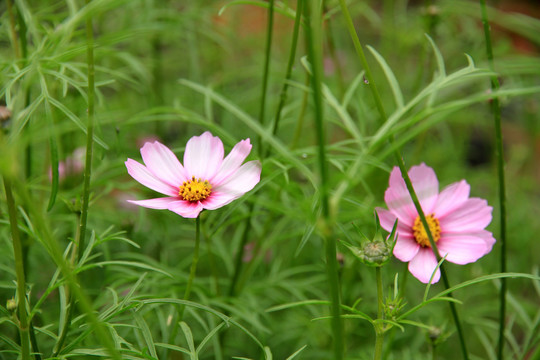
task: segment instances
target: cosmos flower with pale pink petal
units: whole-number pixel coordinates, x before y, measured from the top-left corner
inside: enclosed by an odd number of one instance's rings
[[[224,159],[224,149],[222,141],[208,132],[193,137],[188,141],[184,154],[183,165],[169,148],[156,141],[152,143],[148,142],[141,148],[141,153],[145,166],[129,158],[125,163],[129,174],[140,183],[151,189],[168,196],[146,200],[127,200],[134,204],[153,209],[167,209],[187,218],[196,218],[203,209],[213,210],[221,207],[233,201],[252,189],[260,181],[261,165],[259,161],[250,161],[242,165],[251,150],[252,146],[249,139],[243,140],[236,144],[229,154]]]
[[[492,207],[488,206],[487,201],[479,198],[469,198],[470,185],[464,180],[450,185],[440,192],[438,181],[434,170],[423,163],[411,168],[408,173],[418,198],[441,257],[446,257],[446,261],[458,264],[465,264],[474,262],[491,251],[495,240],[490,232],[484,229],[492,221]],[[390,175],[389,186],[385,193],[385,199],[388,209],[376,208],[382,226],[386,231],[391,231],[397,217],[398,220],[397,239],[393,253],[400,261],[409,262],[408,269],[417,279],[424,283],[428,283],[437,266],[437,261],[428,239],[426,231],[421,222],[404,180],[398,167],[394,167]],[[438,268],[433,277],[432,283],[438,282],[440,278],[440,272]]]

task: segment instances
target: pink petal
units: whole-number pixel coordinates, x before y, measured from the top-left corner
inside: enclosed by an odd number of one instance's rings
[[[229,176],[225,182],[215,188],[216,191],[240,196],[249,191],[260,181],[261,165],[258,160],[248,162],[243,165],[235,172]]]
[[[178,188],[182,183],[188,179],[185,171],[178,159],[171,150],[159,142],[155,141],[154,143],[147,142],[141,149],[141,154],[146,167],[159,179],[173,187]]]
[[[178,196],[178,189],[168,184],[157,178],[143,165],[132,159],[128,159],[125,163],[129,174],[136,180],[143,185],[153,190],[169,196]]]
[[[227,157],[224,159],[218,172],[213,179],[209,179],[210,182],[216,186],[220,185],[224,181],[230,176],[238,169],[249,154],[253,146],[250,143],[250,139],[245,139],[236,144]]]
[[[445,188],[439,195],[436,203],[434,209],[435,216],[439,218],[443,217],[461,206],[466,202],[469,197],[470,191],[470,187],[468,183],[463,179],[462,181],[452,184]]]
[[[169,203],[168,209],[186,218],[196,218],[203,209],[201,202],[191,202],[182,200],[178,200],[173,202]]]
[[[474,234],[479,237],[480,237],[485,241],[486,245],[486,254],[490,252],[491,252],[492,248],[496,241],[491,232],[484,230],[481,231]]]
[[[394,256],[403,262],[407,262],[414,258],[421,249],[421,246],[415,241],[413,237],[405,236],[399,233],[393,252]]]
[[[400,171],[398,167],[394,167],[390,175],[389,182],[389,186],[385,193],[384,199],[390,211],[398,217],[400,223],[408,226],[412,226],[417,215],[414,205],[410,197]]]
[[[464,203],[458,208],[444,217],[439,218],[442,233],[478,232],[484,229],[492,220],[492,207],[488,206],[487,201],[479,198],[471,198]]]
[[[477,261],[481,257],[486,254],[488,246],[485,239],[473,233],[469,234],[443,234],[441,238],[437,243],[437,247],[441,256],[446,256],[446,260],[461,265]]]
[[[391,232],[395,222],[397,218],[394,213],[388,210],[378,207],[376,209],[380,222],[382,228],[388,232]],[[397,230],[398,234],[404,235],[409,237],[413,236],[412,235],[411,227],[404,224],[398,221],[398,225]]]
[[[187,143],[184,155],[184,164],[186,172],[190,176],[194,176],[203,180],[208,180],[214,177],[220,168],[223,161],[224,151],[223,144],[219,137],[215,137],[208,131],[201,135],[192,137]]]
[[[206,199],[202,203],[203,209],[214,210],[226,205],[241,196],[241,194],[237,194],[221,192],[217,191],[212,191],[211,195]]]
[[[433,169],[423,163],[419,165],[411,167],[408,173],[414,188],[416,194],[420,202],[423,211],[427,214],[433,213],[433,209],[438,197],[439,185],[436,175]]]
[[[409,263],[408,268],[411,273],[420,281],[427,284],[436,268],[437,269],[433,278],[432,283],[433,284],[438,282],[440,278],[440,271],[437,267],[437,262],[436,258],[431,249],[426,247],[421,249],[417,254]]]
[[[141,206],[148,208],[155,209],[168,209],[169,206],[171,202],[177,201],[177,199],[173,197],[167,197],[163,198],[159,198],[144,200],[127,200],[128,202]]]
[[[390,175],[389,186],[385,193],[385,201],[390,211],[394,212],[401,222],[408,226],[412,226],[416,217],[418,214],[400,171],[398,167],[394,167]],[[411,168],[408,173],[415,191],[423,210],[426,214],[430,214],[433,210],[438,194],[438,181],[433,169],[423,164]]]

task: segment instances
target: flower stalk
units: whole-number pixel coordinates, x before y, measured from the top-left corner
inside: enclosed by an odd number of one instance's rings
[[[266,36],[265,53],[265,57],[263,70],[263,74],[261,95],[261,99],[259,111],[259,121],[262,126],[265,122],[265,115],[267,91],[269,74],[270,62],[272,43],[274,15],[274,0],[269,0],[267,27]],[[259,135],[259,146],[258,150],[261,157],[264,153],[264,151],[261,137]]]
[[[94,41],[92,16],[88,15],[86,19],[87,61],[87,80],[88,114],[86,148],[86,152],[84,173],[83,186],[83,193],[81,213],[77,237],[79,238],[78,249],[78,258],[81,258],[85,247],[85,239],[87,224],[88,212],[90,193],[90,181],[92,168],[93,148],[94,118],[95,78],[94,55]],[[85,0],[87,7],[92,0]]]
[[[306,32],[308,55],[312,69],[312,79],[311,84],[313,91],[313,97],[315,109],[315,120],[318,148],[318,159],[320,174],[320,182],[319,193],[322,211],[319,228],[325,244],[327,274],[330,290],[333,340],[334,360],[342,360],[344,348],[343,339],[343,328],[341,319],[340,300],[340,289],[339,284],[336,243],[333,237],[332,216],[330,212],[328,192],[328,173],[326,155],[325,123],[323,119],[322,80],[323,75],[322,66],[322,37],[321,33],[322,25],[321,3],[317,1],[307,1],[304,10],[307,23]]]
[[[30,343],[29,322],[26,304],[26,285],[23,258],[23,248],[17,222],[17,213],[10,180],[4,177],[4,185],[5,191],[12,237],[15,262],[15,267],[17,282],[17,303],[19,326],[21,345],[21,356],[22,360],[26,360],[30,359]]]
[[[501,274],[507,272],[506,259],[507,254],[506,227],[506,191],[504,166],[502,130],[501,119],[501,108],[498,96],[496,96],[491,99],[490,104],[494,119],[497,167],[500,216],[500,242],[501,246],[500,265]],[[499,360],[503,359],[506,310],[506,299],[507,285],[506,278],[500,278],[501,284],[499,295],[499,301],[500,305],[499,312],[499,328],[497,354]],[[485,0],[480,0],[482,16],[482,20],[486,45],[486,51],[489,64],[490,70],[494,71],[494,61],[490,28]],[[499,91],[500,86],[499,81],[496,75],[491,76],[491,88],[493,92]]]
[[[384,311],[383,292],[382,279],[381,266],[376,266],[375,269],[377,288],[377,301],[378,305],[377,318],[380,321],[375,323],[375,328],[376,338],[375,345],[374,360],[381,360],[383,352],[384,330],[385,332],[384,325],[382,321],[384,318]]]

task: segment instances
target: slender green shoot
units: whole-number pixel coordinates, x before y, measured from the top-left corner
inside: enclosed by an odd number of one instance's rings
[[[6,5],[7,3],[7,8],[10,21],[10,30],[12,39],[13,47],[15,54],[16,58],[19,59],[21,58],[21,54],[19,44],[19,40],[17,35],[16,26],[15,16],[13,10],[12,2],[11,0],[7,0]]]
[[[340,301],[341,301],[338,271],[336,243],[333,237],[332,218],[329,207],[328,186],[328,165],[326,157],[326,141],[325,137],[326,131],[323,113],[324,111],[322,97],[322,80],[323,76],[322,65],[322,24],[321,3],[317,1],[308,1],[305,5],[305,15],[308,25],[306,29],[306,40],[309,60],[312,68],[312,77],[311,82],[315,111],[315,122],[317,138],[317,154],[320,173],[320,182],[319,193],[321,204],[320,230],[325,243],[326,262],[328,281],[330,288],[332,325],[334,352],[334,359],[339,360],[343,358],[344,348]]]
[[[87,61],[87,75],[88,119],[86,145],[86,151],[83,186],[83,193],[81,214],[77,237],[79,240],[78,249],[79,253],[77,257],[81,258],[85,247],[85,238],[87,225],[88,211],[90,195],[90,183],[92,167],[93,147],[94,119],[95,79],[94,54],[94,41],[92,16],[88,15],[86,19]],[[85,0],[87,6],[92,0]]]
[[[268,82],[270,65],[270,61],[272,45],[273,26],[274,18],[274,0],[269,0],[267,27],[266,36],[265,55],[263,71],[262,87],[261,92],[261,98],[259,112],[259,120],[260,124],[264,126],[265,122],[265,116],[266,102]],[[258,150],[260,155],[264,154],[262,140],[259,136],[259,146]]]
[[[4,177],[4,185],[8,210],[13,246],[15,262],[15,268],[17,280],[17,303],[19,326],[21,345],[21,356],[22,360],[30,360],[30,347],[29,324],[26,302],[26,284],[23,260],[23,247],[21,241],[17,219],[17,210],[14,199],[10,180]]]
[[[506,258],[507,254],[506,227],[506,192],[504,164],[502,130],[501,119],[501,108],[499,98],[495,96],[490,103],[494,119],[495,131],[496,155],[498,179],[499,189],[498,187],[500,214],[500,242],[501,246],[500,269],[501,274],[507,271]],[[501,278],[501,284],[499,296],[500,307],[499,312],[499,332],[497,354],[499,360],[503,360],[506,310],[506,297],[507,287],[506,278]],[[490,70],[494,71],[494,61],[491,38],[490,28],[485,0],[480,0],[484,33],[485,37],[486,49]],[[493,92],[498,92],[500,85],[497,76],[491,76],[491,87]]]
[[[375,345],[374,360],[381,360],[383,353],[384,328],[384,324],[382,321],[384,318],[384,307],[382,278],[381,267],[376,265],[375,270],[376,274],[377,292],[378,307],[377,314],[377,318],[380,322],[375,323],[376,340]]]

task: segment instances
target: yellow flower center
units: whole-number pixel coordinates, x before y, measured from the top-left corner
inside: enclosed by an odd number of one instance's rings
[[[207,180],[202,181],[201,178],[197,179],[193,176],[191,180],[185,181],[179,188],[179,194],[184,200],[192,202],[200,201],[206,199],[211,193],[212,186],[210,184]]]
[[[416,242],[423,247],[431,247],[427,233],[423,225],[419,216],[417,216],[415,220],[414,224],[412,228],[414,237]],[[440,238],[441,230],[439,220],[435,218],[433,214],[426,215],[427,222],[434,241],[437,242]]]

